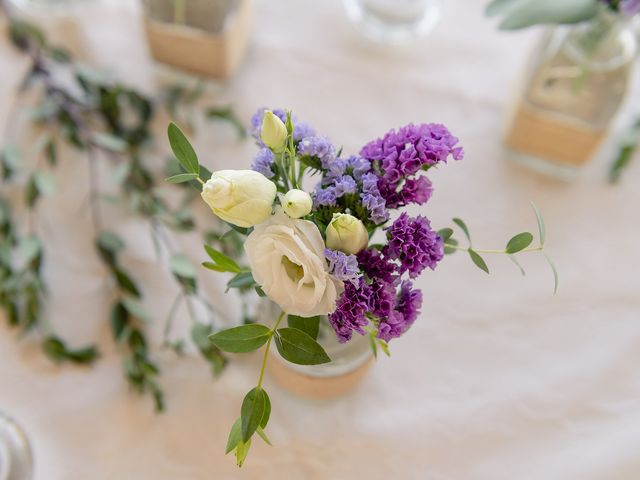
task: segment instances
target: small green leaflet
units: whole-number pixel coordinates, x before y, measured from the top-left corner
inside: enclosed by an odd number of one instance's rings
[[[207,253],[214,263],[218,268],[212,268],[206,265],[205,264],[206,268],[210,268],[216,270],[236,273],[240,273],[242,269],[235,261],[226,255],[219,251],[207,245],[204,246]]]
[[[468,228],[465,223],[464,221],[459,218],[453,218],[452,221],[463,231],[469,242],[470,243],[471,243],[471,239]]]
[[[270,335],[271,330],[266,326],[259,324],[248,324],[220,331],[214,334],[209,336],[209,340],[216,346],[224,351],[234,353],[246,353],[257,349],[266,343]]]
[[[479,268],[488,274],[489,274],[489,270],[487,265],[483,258],[476,252],[474,250],[470,249],[468,251],[471,258],[474,264]]]
[[[511,255],[508,255],[508,257],[519,269],[522,275],[525,276],[526,274],[525,270],[524,269],[518,261],[515,256]]]
[[[187,138],[176,124],[172,122],[169,124],[168,131],[168,136],[171,148],[175,156],[187,173],[198,175],[200,171],[198,159],[194,150]]]
[[[173,183],[175,184],[187,182],[194,180],[198,179],[199,178],[198,174],[192,173],[181,173],[183,174],[179,174],[166,178],[165,181],[169,183]]]
[[[147,312],[139,301],[132,297],[124,297],[121,301],[122,304],[131,315],[141,321],[150,321],[151,318],[148,312]]]
[[[550,258],[545,254],[543,252],[543,254],[549,265],[552,270],[554,278],[554,295],[556,294],[558,289],[559,283],[558,273],[556,268],[554,264]]]
[[[443,228],[437,232],[440,237],[441,237],[443,242],[446,243],[450,238],[453,234],[453,230],[450,228]]]
[[[321,346],[310,336],[306,333],[295,328],[281,328],[276,331],[277,334],[275,340],[278,351],[283,358],[295,364],[302,365],[313,365],[327,363],[331,361],[329,357]]]
[[[178,276],[185,278],[195,278],[196,274],[196,270],[190,260],[186,255],[181,253],[173,254],[170,260],[170,266],[172,273]]]
[[[506,253],[513,254],[521,251],[528,247],[532,243],[533,239],[533,235],[528,232],[523,232],[516,235],[509,240],[506,247]]]
[[[542,246],[544,246],[546,238],[546,229],[544,219],[541,213],[537,207],[533,202],[530,202],[533,210],[535,214],[539,230],[540,244]]]
[[[303,317],[292,315],[288,315],[287,320],[289,327],[295,328],[302,331],[306,333],[316,341],[318,334],[319,330],[320,316],[308,317]]]
[[[238,418],[234,423],[230,431],[226,447],[225,454],[227,454],[234,450],[242,440],[241,425],[241,418]]]
[[[251,437],[258,427],[262,425],[263,418],[266,414],[268,421],[267,402],[267,393],[260,387],[255,387],[247,393],[243,401],[241,409],[241,425],[242,441],[247,442]]]
[[[227,288],[237,288],[242,290],[252,288],[256,285],[255,281],[251,272],[240,272],[231,279],[227,284]]]

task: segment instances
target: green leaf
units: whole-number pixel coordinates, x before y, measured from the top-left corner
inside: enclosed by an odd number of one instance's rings
[[[264,431],[262,427],[259,426],[256,430],[256,432],[262,439],[262,440],[270,446],[272,446],[272,444],[268,437]]]
[[[170,123],[168,130],[168,136],[171,147],[174,154],[186,172],[198,175],[200,171],[199,163],[196,153],[186,137],[175,123]]]
[[[115,269],[113,272],[119,287],[126,292],[134,296],[139,298],[142,294],[135,283],[127,273],[120,269]]]
[[[315,340],[317,340],[319,330],[320,316],[308,317],[307,318],[293,315],[288,315],[288,319],[287,319],[289,327],[295,328],[304,332]]]
[[[242,440],[241,418],[239,417],[234,423],[230,431],[226,447],[225,454],[227,454],[234,450]]]
[[[262,390],[264,395],[265,403],[265,409],[262,417],[259,424],[258,429],[262,429],[266,428],[267,425],[270,417],[271,409],[271,402],[269,397],[267,393],[263,388]]]
[[[123,340],[123,334],[127,325],[128,319],[128,312],[119,300],[113,307],[111,315],[111,327],[113,336],[117,343]]]
[[[283,358],[295,364],[302,365],[311,365],[327,363],[331,360],[320,344],[306,333],[295,328],[279,328],[275,340],[278,351]]]
[[[206,268],[212,270],[219,272],[227,272],[226,268],[220,267],[220,266],[210,262],[202,262],[201,265]]]
[[[237,288],[243,290],[247,289],[252,288],[256,285],[255,281],[251,272],[241,272],[234,276],[227,284],[227,288]]]
[[[170,261],[170,266],[172,273],[180,277],[192,279],[196,277],[196,271],[190,259],[186,255],[181,253],[178,253],[171,256]]]
[[[198,179],[198,174],[192,173],[182,173],[184,174],[180,174],[174,175],[165,179],[166,182],[175,184],[187,182]]]
[[[446,243],[450,239],[453,234],[453,230],[450,228],[443,228],[437,232],[440,237],[441,237],[443,242]]]
[[[512,2],[508,8],[495,8],[491,9],[492,13],[496,10],[505,12],[505,16],[498,28],[504,30],[515,30],[524,28],[538,24],[572,24],[581,22],[592,18],[597,14],[599,6],[599,2],[592,0],[564,0],[560,1],[556,0],[521,0],[516,2]]]
[[[249,452],[251,444],[251,438],[246,442],[240,441],[237,446],[235,455],[236,457],[236,462],[238,467],[242,467],[243,464]]]
[[[36,236],[32,236],[22,238],[19,245],[20,252],[24,263],[27,264],[39,256],[42,250],[42,246],[40,242]]]
[[[471,243],[471,239],[468,228],[464,222],[464,221],[459,218],[453,218],[452,221],[463,231],[469,242],[470,243]]]
[[[252,324],[248,325],[244,325],[220,331],[214,334],[209,336],[209,340],[216,346],[224,351],[234,353],[246,353],[257,349],[266,343],[270,335],[271,330],[266,326],[259,324]]]
[[[541,213],[537,207],[533,202],[530,202],[533,210],[535,214],[539,230],[540,246],[544,246],[546,238],[546,229],[544,219]]]
[[[241,267],[233,260],[223,253],[207,245],[204,246],[207,253],[212,260],[219,266],[225,269],[224,271],[238,273],[242,271]]]
[[[260,425],[266,409],[266,396],[264,390],[259,387],[255,387],[247,393],[243,401],[241,409],[241,423],[242,441],[247,442],[251,437],[257,428]]]
[[[447,242],[445,243],[444,248],[444,253],[448,255],[451,254],[455,253],[458,249],[452,247],[457,247],[458,245],[458,241],[452,238],[449,238]]]
[[[554,279],[554,295],[556,294],[558,289],[559,283],[559,279],[557,270],[554,264],[550,258],[543,252],[543,254],[551,269],[553,273]]]
[[[525,270],[524,269],[518,261],[513,255],[508,255],[508,257],[519,269],[522,275],[525,276],[526,274]]]
[[[117,253],[117,252],[125,247],[125,243],[119,236],[114,233],[110,231],[104,231],[99,234],[97,241],[98,245],[102,248],[113,253]]]
[[[34,182],[37,189],[40,194],[44,196],[52,195],[56,190],[56,182],[54,177],[49,172],[41,171],[37,171],[33,176]]]
[[[200,351],[204,351],[212,347],[209,337],[212,331],[212,326],[208,324],[199,323],[195,323],[191,330],[191,337],[197,347]]]
[[[513,254],[521,251],[528,247],[532,243],[533,239],[533,235],[528,232],[523,232],[516,235],[510,239],[506,247],[506,253]]]
[[[489,274],[489,270],[487,265],[483,258],[476,252],[474,250],[470,249],[468,251],[471,258],[474,264],[479,268],[488,274]]]

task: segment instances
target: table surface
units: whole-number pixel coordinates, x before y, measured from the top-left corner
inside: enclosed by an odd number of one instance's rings
[[[34,338],[20,339],[1,322],[0,407],[23,424],[34,446],[37,480],[302,478],[309,479],[395,478],[412,479],[636,479],[640,473],[640,284],[637,273],[640,262],[640,168],[631,168],[618,187],[605,183],[606,164],[614,149],[609,141],[579,181],[569,185],[538,176],[509,163],[500,141],[505,115],[538,31],[504,34],[482,16],[482,2],[471,0],[447,2],[441,24],[429,37],[401,50],[384,48],[362,40],[345,18],[339,1],[312,2],[258,0],[257,21],[250,53],[233,81],[212,91],[214,104],[232,104],[244,120],[260,105],[287,106],[350,152],[389,129],[410,122],[436,121],[447,124],[465,146],[466,158],[434,173],[435,195],[422,210],[437,227],[448,225],[453,215],[466,219],[478,245],[499,246],[515,232],[536,227],[528,201],[535,201],[548,221],[548,253],[554,258],[561,276],[559,293],[553,297],[551,272],[539,256],[523,258],[528,274],[523,279],[507,258],[490,258],[491,276],[479,271],[462,255],[454,255],[420,280],[425,299],[422,315],[408,334],[391,343],[392,358],[382,358],[357,390],[332,402],[309,401],[292,396],[267,380],[274,409],[268,430],[275,448],[256,441],[242,471],[222,451],[244,393],[256,382],[258,358],[250,356],[235,359],[220,379],[212,380],[206,365],[193,355],[178,360],[169,352],[157,353],[169,410],[160,416],[153,412],[149,399],[132,395],[122,378],[120,359],[109,339],[105,272],[92,253],[91,225],[86,211],[77,214],[86,176],[82,159],[70,150],[64,154],[65,189],[40,208],[49,257],[46,274],[52,289],[46,314],[64,336],[79,344],[99,337],[103,356],[93,368],[55,367],[42,356]],[[150,92],[156,87],[156,71],[148,56],[136,1],[112,0],[80,10],[81,26],[58,28],[91,63],[111,68],[120,78]],[[127,237],[129,262],[145,286],[147,308],[162,318],[175,287],[164,265],[155,260],[146,229],[133,217],[117,217],[113,227]],[[212,169],[249,164],[255,149],[248,143],[238,143],[227,126],[207,124],[195,142],[204,162]],[[0,105],[8,105],[26,63],[8,44],[3,33],[0,43]],[[221,284],[201,273],[213,302],[222,299]],[[185,238],[182,245],[198,260],[201,247],[196,239]],[[628,104],[619,122],[629,117]],[[638,101],[637,88],[629,98]]]

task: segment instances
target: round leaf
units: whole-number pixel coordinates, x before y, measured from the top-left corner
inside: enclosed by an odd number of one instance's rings
[[[262,346],[268,340],[270,333],[270,329],[263,325],[259,324],[250,324],[226,329],[209,336],[209,340],[216,346],[224,351],[234,353],[243,353],[255,350]]]
[[[506,253],[513,254],[521,251],[528,247],[532,243],[533,239],[533,235],[528,232],[523,232],[516,235],[510,239],[507,245],[506,249]]]

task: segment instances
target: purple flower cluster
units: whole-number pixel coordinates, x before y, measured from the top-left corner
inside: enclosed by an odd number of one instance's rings
[[[433,270],[444,255],[444,243],[437,233],[431,229],[429,220],[422,216],[411,218],[405,212],[387,229],[388,244],[384,247],[383,252],[387,258],[400,261],[399,273],[409,272],[409,276],[413,279],[420,275],[427,266]]]
[[[385,200],[387,208],[398,208],[412,203],[423,204],[430,198],[432,191],[431,183],[425,178],[411,178],[423,169],[430,167],[439,163],[446,163],[449,157],[459,160],[463,157],[463,149],[457,145],[459,140],[444,126],[439,124],[424,124],[418,125],[410,124],[397,130],[391,130],[381,138],[371,142],[363,147],[360,153],[362,157],[374,163],[379,167],[378,184],[379,192]]]
[[[369,217],[373,223],[377,225],[383,223],[389,219],[389,212],[386,206],[386,201],[382,196],[378,187],[378,177],[373,173],[367,173],[362,176],[362,193],[360,197],[363,205],[369,211]]]
[[[302,156],[313,157],[317,159],[325,170],[329,168],[329,167],[336,158],[336,153],[335,148],[331,142],[327,137],[315,136],[309,136],[302,139],[298,145],[298,153]]]
[[[269,179],[273,178],[275,174],[273,170],[274,162],[274,155],[272,151],[268,148],[264,147],[258,153],[254,159],[252,164],[251,169],[258,172],[262,174]]]
[[[364,273],[365,281],[361,281],[359,287],[360,293],[357,297],[347,288],[339,300],[337,309],[329,318],[341,342],[350,340],[352,331],[362,332],[362,326],[366,324],[366,314],[370,315],[377,320],[378,329],[377,338],[387,341],[400,336],[415,322],[422,304],[422,293],[413,287],[411,281],[401,281],[402,275],[408,272],[409,278],[415,278],[427,267],[434,269],[443,256],[443,241],[430,227],[428,220],[423,217],[411,218],[404,212],[387,230],[388,244],[380,250],[368,249],[361,251],[357,256],[359,267]]]
[[[350,282],[357,286],[359,280],[359,266],[357,257],[354,255],[348,255],[342,252],[333,250],[327,248],[324,252],[325,257],[329,265],[329,272],[336,278],[345,282]]]
[[[315,130],[308,124],[300,120],[294,115],[292,119],[294,125],[293,134],[293,138],[295,142],[301,142],[304,138],[316,135],[315,134]],[[254,137],[259,146],[264,146],[260,138],[263,116],[267,108],[264,107],[257,110],[251,118],[249,130],[250,135]],[[276,108],[271,111],[284,122],[286,122],[287,111],[280,108]]]

